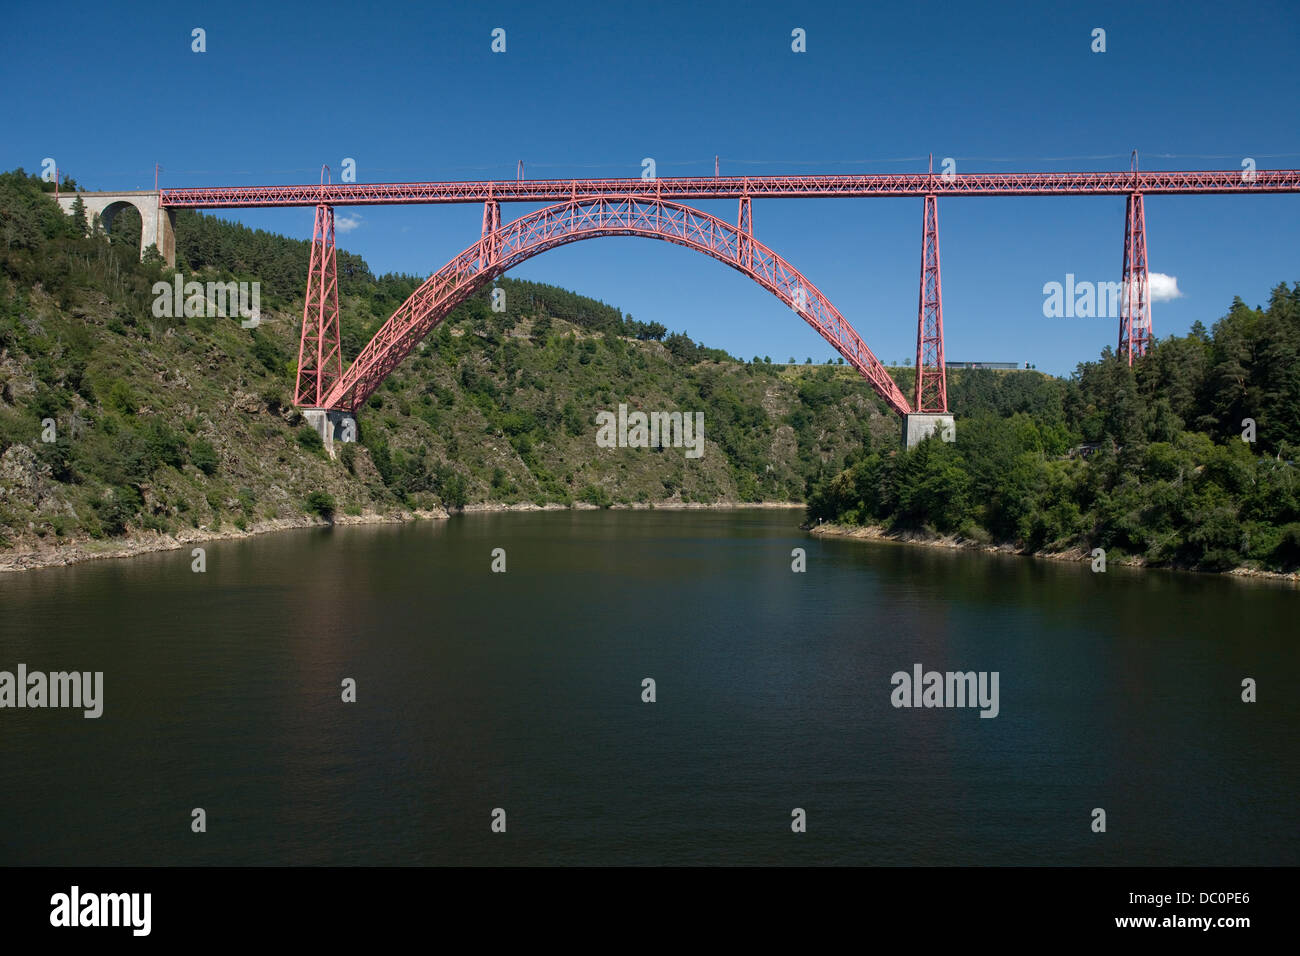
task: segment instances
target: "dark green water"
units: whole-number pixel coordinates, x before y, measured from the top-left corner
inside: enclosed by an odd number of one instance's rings
[[[104,671],[104,716],[93,721],[71,710],[0,710],[0,864],[508,864],[513,863],[1300,864],[1297,589],[1200,576],[1089,567],[805,537],[798,512],[596,512],[465,516],[437,523],[287,533],[207,546],[207,573],[192,574],[188,551],[0,577],[0,669]],[[999,672],[999,715],[986,720],[974,709],[895,709],[890,675],[920,662],[926,669]],[[1240,702],[1242,678],[1259,680],[1259,703]],[[791,548],[807,549],[808,572],[791,573]],[[190,832],[192,808],[207,810],[207,833]],[[507,549],[507,573],[489,572],[495,547]],[[1107,833],[1090,831],[1093,807],[1107,810]],[[357,680],[358,702],[340,701],[343,678]],[[790,832],[794,807],[807,811],[807,833]],[[491,812],[506,809],[507,833],[491,833]],[[656,680],[657,702],[641,702],[644,677]]]

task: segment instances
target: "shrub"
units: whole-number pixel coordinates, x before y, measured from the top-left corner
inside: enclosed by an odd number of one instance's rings
[[[304,425],[297,430],[296,438],[301,447],[309,451],[316,453],[323,452],[324,446],[323,441],[318,432],[311,425]]]
[[[1283,568],[1294,568],[1300,565],[1300,523],[1291,523],[1282,527],[1279,542],[1273,550],[1271,556],[1272,562],[1277,566]]]
[[[140,495],[135,489],[123,486],[115,486],[112,490],[112,494],[95,501],[95,510],[102,527],[103,533],[111,536],[120,535],[126,530],[127,524],[135,515],[141,504]]]
[[[335,501],[329,493],[318,490],[310,493],[306,501],[306,510],[317,514],[327,521],[332,521],[335,508]]]
[[[184,463],[188,449],[184,438],[159,420],[155,419],[150,421],[144,432],[144,442],[152,469],[165,465],[180,468]]]
[[[204,474],[210,477],[216,473],[219,462],[214,446],[205,439],[197,439],[190,449],[190,458],[192,463]]]
[[[356,445],[353,443],[344,443],[339,450],[339,458],[349,473],[355,474]]]
[[[115,379],[110,385],[106,401],[108,407],[124,415],[134,415],[137,409],[137,401],[130,387],[122,379]]]
[[[612,503],[611,499],[606,490],[601,486],[593,484],[589,484],[584,488],[579,497],[584,502],[603,508],[608,508]]]
[[[275,373],[283,368],[284,359],[275,343],[269,338],[258,331],[252,332],[254,357],[270,372]]]

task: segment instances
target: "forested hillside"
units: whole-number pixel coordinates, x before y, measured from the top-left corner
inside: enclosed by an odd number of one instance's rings
[[[128,210],[113,223],[113,238],[89,237],[51,201],[52,186],[19,171],[0,175],[0,552],[150,535],[252,528],[287,518],[375,515],[483,504],[590,505],[807,501],[809,520],[1050,552],[1106,548],[1108,559],[1212,570],[1246,567],[1286,571],[1300,565],[1300,496],[1295,462],[1300,426],[1300,286],[1278,285],[1265,309],[1236,302],[1211,329],[1159,341],[1132,369],[1107,352],[1065,381],[1032,372],[950,371],[950,403],[957,416],[956,440],[900,451],[898,422],[850,368],[737,360],[657,321],[637,322],[614,306],[544,284],[503,279],[506,310],[491,311],[488,290],[459,307],[388,380],[359,414],[360,440],[331,459],[291,403],[309,244],[186,211],[177,215],[177,268],[187,279],[260,281],[263,322],[247,330],[234,318],[155,318],[152,285],[175,274],[155,256],[137,261],[138,216]],[[595,414],[622,404],[633,408],[706,412],[707,452],[700,460],[687,460],[681,451],[597,448]],[[339,250],[343,355],[353,356],[423,277],[373,274],[361,257]],[[912,370],[895,370],[901,388],[910,392]]]
[[[1083,363],[1069,381],[978,371],[966,373],[950,387],[951,405],[957,416],[955,443],[930,440],[903,454],[891,443],[864,447],[852,465],[818,487],[808,501],[811,519],[849,525],[878,525],[895,532],[919,531],[1009,545],[1029,551],[1105,548],[1109,560],[1132,559],[1156,565],[1213,570],[1247,567],[1288,571],[1300,565],[1300,477],[1296,462],[1300,433],[1300,285],[1275,287],[1266,308],[1251,309],[1238,299],[1209,332],[1198,322],[1188,336],[1163,339],[1131,368],[1107,351],[1098,361]]]
[[[114,241],[84,237],[75,219],[62,214],[40,179],[17,172],[0,175],[0,550],[255,525],[304,514],[353,516],[484,503],[589,504],[803,501],[810,483],[839,469],[861,442],[897,436],[897,423],[854,372],[845,366],[792,367],[738,361],[658,322],[636,322],[615,307],[545,284],[502,280],[507,310],[492,312],[487,291],[461,306],[387,381],[359,415],[360,441],[329,458],[315,433],[291,406],[309,244],[189,212],[177,215],[177,267],[187,280],[239,279],[262,282],[262,323],[248,330],[235,318],[158,318],[152,313],[153,285],[174,275],[157,257],[137,258],[138,216],[126,211],[113,222]],[[682,449],[598,449],[594,415],[622,404],[645,409],[706,412],[706,454],[686,460]],[[339,251],[343,354],[351,358],[421,280],[412,276],[374,276],[360,257]]]

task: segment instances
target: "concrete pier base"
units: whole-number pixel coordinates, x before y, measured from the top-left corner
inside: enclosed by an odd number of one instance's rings
[[[950,442],[955,441],[955,423],[953,414],[914,413],[904,416],[902,437],[905,448],[912,448],[930,435],[936,435],[943,441]]]
[[[334,442],[348,443],[357,441],[357,430],[355,417],[350,413],[338,410],[305,408],[301,410],[305,420],[320,434],[328,455],[334,459]]]

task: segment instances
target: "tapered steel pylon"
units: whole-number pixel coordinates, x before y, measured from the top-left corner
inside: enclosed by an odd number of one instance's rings
[[[737,254],[737,261],[748,269],[752,269],[753,239],[752,212],[751,198],[747,196],[742,196],[739,201],[738,215],[737,242],[736,250]]]
[[[321,408],[326,395],[342,375],[338,307],[337,271],[333,206],[321,204],[317,207],[301,335],[295,398],[295,404],[301,407]]]
[[[500,203],[494,200],[490,200],[484,204],[481,236],[485,245],[484,252],[485,262],[490,266],[494,266],[500,258],[500,241],[499,230],[501,225],[500,212]]]
[[[944,349],[941,276],[937,216],[937,196],[929,193],[924,200],[922,261],[920,279],[914,411],[920,413],[947,413],[946,379]]]
[[[1152,336],[1152,319],[1149,295],[1149,282],[1143,196],[1139,191],[1129,195],[1127,202],[1126,227],[1121,290],[1121,313],[1117,354],[1131,365],[1135,356],[1144,356]]]

